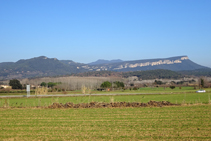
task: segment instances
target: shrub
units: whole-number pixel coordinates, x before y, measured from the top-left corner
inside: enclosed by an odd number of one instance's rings
[[[42,86],[46,87],[47,84],[44,82],[43,82],[39,85]]]
[[[144,87],[148,87],[148,85],[146,84],[144,84]]]
[[[133,87],[134,85],[134,83],[131,83],[130,86]]]
[[[133,90],[137,90],[137,87],[134,87]]]
[[[57,85],[57,83],[49,82],[48,85],[48,87],[51,87],[52,89],[52,87]]]
[[[159,81],[155,80],[155,84],[161,85],[164,84],[162,81]]]
[[[116,84],[116,87],[119,88],[121,87],[124,88],[124,83],[119,81],[115,81],[114,84]]]
[[[48,92],[52,92],[52,89],[49,89]]]
[[[170,86],[171,89],[174,89],[176,87],[174,86]]]

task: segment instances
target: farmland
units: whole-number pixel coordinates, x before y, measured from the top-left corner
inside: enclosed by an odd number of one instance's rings
[[[151,101],[149,100],[162,101],[168,101],[172,103],[179,104],[198,104],[198,103],[202,104],[206,104],[211,103],[211,91],[210,93],[208,88],[206,93],[195,93],[192,89],[188,90],[188,88],[180,90],[180,89],[169,90],[153,89],[149,89],[149,91],[146,89],[134,91],[131,92],[135,93],[139,92],[150,93],[148,92],[161,93],[159,94],[151,94],[135,95],[131,95],[111,96],[91,96],[71,97],[54,97],[42,98],[38,97],[32,98],[14,98],[0,99],[0,107],[2,107],[7,103],[9,107],[27,107],[46,106],[50,105],[55,102],[60,103],[65,103],[69,102],[78,103],[88,103],[93,101],[98,102],[110,102],[112,98],[113,102],[124,102],[122,101],[129,102],[143,102],[145,103]],[[107,94],[112,92],[101,92],[98,94]],[[120,90],[118,93],[121,94]],[[166,94],[161,94],[164,93]]]
[[[195,93],[196,89],[193,88],[195,87],[181,87],[181,90],[180,87],[175,87],[175,89],[172,89],[168,87],[144,87],[142,88],[138,88],[137,90],[129,89],[116,90],[108,91],[102,91],[92,90],[88,93],[86,90],[86,94],[116,94],[139,93],[157,93],[161,94],[176,93]],[[26,95],[26,90],[1,90],[0,92],[0,96],[20,95]],[[47,95],[65,94],[82,94],[82,91],[80,90],[76,90],[72,91],[67,91],[63,92],[63,91],[48,92]],[[211,88],[206,88],[205,90],[208,92],[210,92],[211,90]],[[32,90],[31,93],[31,95],[35,95],[35,90]]]
[[[166,90],[160,88],[156,89],[148,89],[151,91],[162,93],[165,91],[165,94],[126,95],[116,96],[93,96],[71,97],[25,98],[14,98],[0,99],[0,125],[0,140],[211,140],[211,123],[210,121],[211,117],[210,92],[202,93],[196,93],[191,89],[186,88],[170,90],[166,89]],[[149,102],[150,100],[161,101],[168,101],[172,103],[183,104],[180,106],[133,108],[88,108],[54,109],[44,108],[54,103],[65,103],[69,102],[78,103],[88,103],[93,101],[100,102],[136,102]],[[139,91],[147,91],[148,88]]]
[[[211,133],[211,104],[206,105],[198,105],[174,107],[152,108],[104,108],[82,109],[48,109],[32,108],[10,109],[0,109],[0,140],[15,140],[152,140],[150,139],[158,140],[207,140],[211,139],[210,131]]]

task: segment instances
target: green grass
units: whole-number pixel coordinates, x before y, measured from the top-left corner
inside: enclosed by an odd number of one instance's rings
[[[167,107],[159,108],[104,108],[82,109],[35,109],[31,108],[13,109],[0,109],[0,140],[73,140],[210,140],[211,138],[211,105],[200,105],[196,106]]]
[[[181,89],[179,89],[179,87],[174,88],[176,89],[170,89],[169,87],[163,88],[165,87],[145,87],[137,90],[128,90],[130,89],[125,90],[121,90],[107,91],[99,91],[93,90],[92,89],[91,94],[116,94],[133,93],[161,93],[159,94],[166,93],[195,93],[196,89],[195,89],[192,87],[181,87]],[[26,95],[26,91],[23,91],[23,93],[16,93],[16,91],[14,91],[10,93],[0,93],[1,96],[10,95]],[[81,90],[77,90],[75,91],[66,91],[65,94],[82,94]],[[49,95],[60,94],[64,94],[64,92],[48,92]],[[207,92],[211,92],[211,88],[207,88],[205,89]],[[34,95],[34,92],[32,92],[31,95]]]
[[[143,102],[145,103],[151,101],[149,100],[162,101],[168,101],[172,103],[179,104],[199,104],[197,103],[204,104],[211,103],[211,92],[206,92],[208,93],[192,93],[172,94],[159,94],[139,95],[132,95],[112,96],[92,96],[72,97],[58,97],[38,98],[14,98],[0,99],[0,107],[2,107],[7,103],[12,107],[29,107],[42,106],[46,106],[50,105],[55,102],[64,103],[70,102],[77,103],[88,103],[92,101],[101,102],[110,102],[112,98],[113,100],[114,98],[114,102],[124,102],[122,101],[129,102]]]

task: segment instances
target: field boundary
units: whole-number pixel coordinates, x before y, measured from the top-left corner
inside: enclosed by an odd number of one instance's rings
[[[118,93],[114,94],[116,93],[99,94],[61,94],[45,95],[31,95],[27,98],[42,97],[73,97],[88,96],[111,96],[126,95],[163,95],[167,94],[165,95],[174,94],[181,94],[181,92],[179,93],[175,92],[171,92],[167,93],[124,93],[120,94]],[[8,96],[0,96],[0,100],[2,98],[18,98],[27,97],[27,95],[10,95]],[[183,93],[196,93],[194,92],[182,92]]]

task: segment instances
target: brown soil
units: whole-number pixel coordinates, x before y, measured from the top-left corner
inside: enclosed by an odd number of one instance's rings
[[[167,101],[163,101],[159,102],[155,101],[150,101],[147,103],[131,102],[116,102],[106,103],[102,102],[102,103],[97,102],[83,103],[76,104],[72,103],[68,103],[64,104],[60,103],[54,103],[51,105],[47,107],[49,108],[53,108],[51,109],[58,108],[101,108],[118,107],[156,107],[171,106],[175,106],[180,104],[174,104]]]

